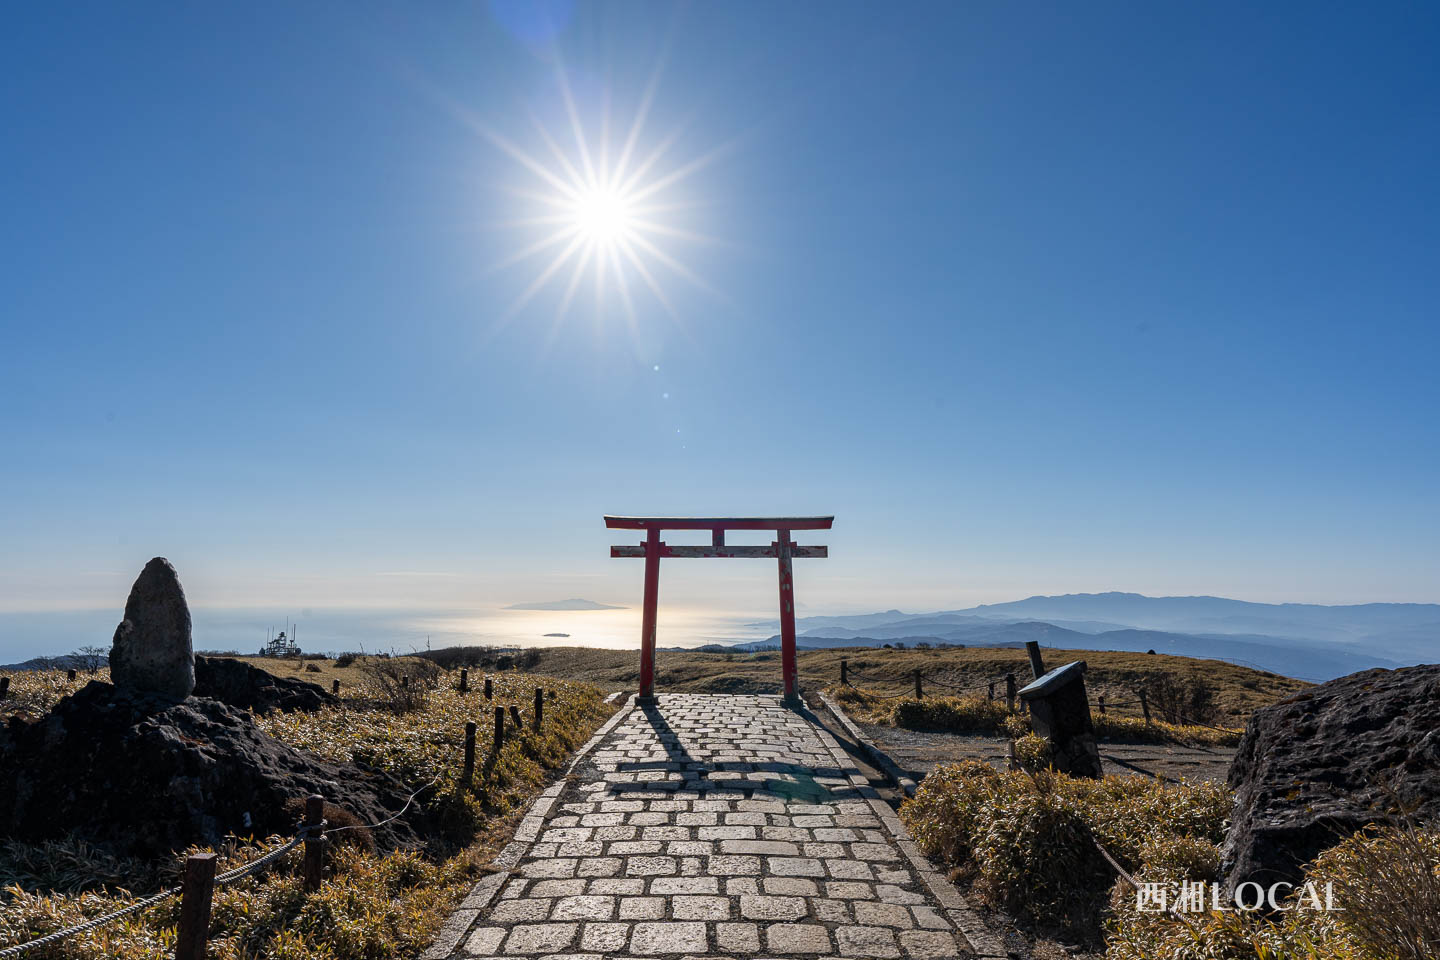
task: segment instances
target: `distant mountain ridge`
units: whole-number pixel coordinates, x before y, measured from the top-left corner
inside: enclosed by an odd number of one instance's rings
[[[1440,659],[1440,604],[1388,603],[1331,606],[1315,604],[1269,604],[1215,597],[1150,597],[1130,592],[1029,597],[1023,600],[954,610],[907,614],[897,610],[853,616],[806,617],[798,620],[800,648],[842,647],[924,642],[984,646],[1015,646],[1032,639],[1046,646],[1080,649],[1145,650],[1232,661],[1303,679],[1322,680],[1373,667],[1392,667]],[[778,637],[731,649],[774,645]]]

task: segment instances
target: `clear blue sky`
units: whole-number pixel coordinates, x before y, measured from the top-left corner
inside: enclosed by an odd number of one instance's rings
[[[1041,593],[1116,589],[1323,602],[1440,601],[1438,298],[1440,291],[1440,8],[1428,3],[1342,4],[554,4],[548,25],[519,4],[27,4],[8,8],[0,38],[0,450],[0,611],[118,606],[146,558],[170,556],[198,605],[466,605],[579,596],[630,603],[639,598],[639,564],[608,559],[601,513],[836,513],[831,560],[809,562],[798,575],[808,611],[959,606]],[[617,152],[658,63],[664,67],[635,154],[675,139],[644,180],[694,166],[651,198],[667,202],[655,245],[704,284],[649,259],[672,315],[627,266],[634,318],[611,286],[598,299],[588,278],[562,313],[568,270],[515,311],[551,253],[497,267],[550,229],[512,222],[555,211],[527,193],[549,187],[497,144],[500,138],[556,168],[530,114],[575,158],[563,90],[598,152],[607,98]],[[774,588],[770,564],[673,563],[661,599],[769,604]]]

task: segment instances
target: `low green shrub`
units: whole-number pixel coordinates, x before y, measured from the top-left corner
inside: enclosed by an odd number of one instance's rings
[[[1016,739],[1032,731],[1028,715],[1009,712],[1004,701],[973,695],[954,697],[881,697],[849,685],[830,688],[827,693],[857,718],[866,722],[908,729],[962,733],[996,734]],[[1146,724],[1143,718],[1093,712],[1092,719],[1097,738],[1142,743],[1174,743],[1214,746],[1235,746],[1244,730],[1228,728],[1223,729],[1192,724],[1173,724],[1158,719]]]
[[[992,732],[1000,728],[1009,713],[1003,702],[972,696],[955,697],[929,697],[921,699],[905,698],[892,701],[884,722],[907,729],[938,730],[953,732]]]
[[[915,796],[903,805],[899,814],[921,849],[974,879],[976,892],[989,903],[1027,921],[1038,929],[1062,931],[1070,936],[1098,943],[1113,875],[1096,846],[1097,839],[1128,871],[1142,868],[1145,848],[1175,858],[1207,863],[1201,843],[1214,847],[1222,839],[1233,799],[1222,785],[1207,782],[1168,784],[1136,777],[1073,778],[1050,772],[999,772],[977,760],[938,768],[923,780]]]
[[[1052,765],[1053,757],[1050,741],[1033,733],[1027,733],[1013,740],[1013,757],[1021,769],[1033,773],[1049,769]]]

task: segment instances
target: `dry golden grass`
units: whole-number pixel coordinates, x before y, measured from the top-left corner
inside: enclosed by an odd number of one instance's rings
[[[312,713],[272,713],[256,721],[279,740],[331,759],[363,762],[383,769],[415,787],[434,781],[422,797],[435,827],[424,850],[375,853],[360,845],[339,844],[330,855],[331,869],[319,893],[305,894],[296,871],[298,854],[289,854],[277,868],[221,889],[216,896],[210,955],[218,960],[317,960],[409,960],[421,952],[493,852],[507,839],[527,805],[613,710],[591,684],[511,672],[496,677],[494,705],[519,707],[526,722],[522,731],[508,732],[499,757],[489,757],[493,715],[478,688],[463,696],[454,689],[459,676],[417,661],[413,677],[429,677],[426,694],[409,710],[397,713],[363,663],[340,669],[321,660],[319,674],[283,661],[244,658],[283,676],[342,680],[342,704]],[[0,853],[0,948],[23,942],[133,902],[135,896],[174,882],[180,858],[156,863],[117,859],[86,845],[64,840],[49,844],[2,844]],[[177,905],[172,899],[117,923],[31,952],[39,960],[156,960],[173,955]],[[17,674],[8,708],[39,714],[92,677],[66,681],[63,670]],[[458,778],[465,721],[476,720],[481,755],[472,790],[461,790]],[[246,863],[280,843],[282,838],[237,838],[222,849],[222,869]],[[535,687],[546,690],[544,730],[530,729]],[[375,660],[403,668],[403,662]]]
[[[1162,654],[1044,649],[1047,666],[1055,666],[1081,658],[1088,663],[1087,684],[1092,697],[1103,695],[1114,704],[1137,699],[1133,691],[1157,673],[1187,676],[1198,671],[1214,689],[1221,726],[1241,725],[1257,707],[1269,705],[1311,685],[1304,682],[1221,661],[1195,659]],[[799,652],[797,659],[802,689],[819,690],[838,683],[841,659],[849,659],[851,670],[868,678],[864,685],[877,694],[894,694],[913,689],[912,671],[919,669],[939,680],[963,686],[1001,678],[996,691],[1003,696],[1003,674],[1013,672],[1022,686],[1032,676],[1024,650],[984,648],[905,649],[849,648]],[[656,658],[657,691],[725,693],[780,693],[780,653],[712,653],[660,651]],[[538,660],[529,670],[589,682],[608,690],[635,689],[638,683],[639,651],[558,647],[537,649]],[[1139,706],[1120,706],[1111,711],[1120,716],[1139,716]],[[934,695],[952,692],[933,682],[925,690]]]

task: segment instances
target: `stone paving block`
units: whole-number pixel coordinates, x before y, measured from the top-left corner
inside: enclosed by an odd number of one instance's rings
[[[891,861],[900,859],[900,855],[897,849],[885,843],[869,843],[862,842],[851,844],[851,855],[857,859],[869,861]]]
[[[655,895],[664,895],[669,896],[678,895],[719,894],[720,882],[718,878],[709,876],[700,876],[696,877],[658,877],[650,881],[650,894]]]
[[[560,844],[556,854],[562,857],[599,857],[604,851],[604,843],[597,841],[571,841]]]
[[[587,952],[608,953],[623,950],[628,942],[631,925],[627,923],[592,923],[583,925],[580,940],[580,949]]]
[[[778,923],[767,927],[765,931],[767,950],[777,954],[827,954],[831,952],[831,944],[828,930],[823,925],[807,924]]]
[[[707,949],[706,925],[702,922],[642,922],[635,925],[631,936],[630,953],[643,955],[689,953],[704,953]]]
[[[671,914],[677,920],[728,920],[731,914],[731,900],[724,896],[708,896],[680,895],[671,898]]]
[[[833,900],[821,898],[810,898],[809,901],[812,912],[816,919],[828,923],[841,923],[848,924],[854,922],[851,914],[850,901]]]
[[[790,877],[768,877],[762,880],[762,885],[765,893],[771,895],[802,896],[812,897],[820,895],[814,880]]]
[[[783,856],[797,856],[800,851],[794,843],[762,840],[724,840],[720,842],[721,854],[749,854]]]
[[[526,896],[530,897],[554,897],[576,895],[583,893],[587,881],[578,879],[535,881]]]
[[[746,839],[755,839],[757,832],[757,828],[753,826],[710,826],[697,828],[698,839],[712,841],[720,841]]]
[[[637,841],[617,841],[609,843],[606,853],[613,856],[636,856],[655,855],[661,853],[663,848],[661,841],[647,840],[639,840]]]
[[[627,859],[625,869],[626,875],[637,876],[643,876],[673,874],[677,869],[677,863],[674,857],[660,856],[635,856]]]
[[[874,879],[874,873],[870,865],[858,861],[832,858],[824,860],[826,870],[829,876],[836,879],[869,881]]]
[[[497,926],[483,926],[474,930],[464,944],[466,952],[473,955],[486,955],[498,953],[502,941],[509,932],[508,928]]]
[[[888,928],[859,926],[841,926],[836,928],[835,934],[839,952],[843,957],[867,960],[893,960],[900,957],[900,951],[895,939],[895,933]]]
[[[754,954],[760,950],[759,928],[757,924],[744,922],[722,922],[715,925],[717,944],[720,950],[733,953]]]
[[[573,859],[542,859],[523,863],[520,868],[522,875],[529,878],[562,878],[571,877],[574,873],[577,861]]]
[[[830,898],[847,900],[854,899],[875,899],[876,895],[873,888],[870,884],[856,881],[833,881],[825,881],[825,895]]]
[[[649,920],[661,918],[665,913],[666,898],[652,896],[623,898],[619,902],[618,911],[620,920]]]
[[[488,923],[509,924],[523,922],[538,922],[546,919],[554,901],[549,898],[504,900],[497,904],[488,918]]]
[[[586,892],[590,894],[601,895],[636,896],[644,893],[646,881],[642,878],[626,878],[615,877],[595,879],[589,882]]]
[[[740,913],[743,918],[753,920],[796,920],[808,916],[808,908],[803,898],[791,896],[743,895],[740,899]]]
[[[905,889],[898,885],[882,883],[876,886],[876,898],[892,903],[905,904],[918,904],[923,903],[925,898],[917,892]]]
[[[826,871],[820,860],[815,858],[783,857],[769,857],[767,861],[767,866],[772,874],[780,876],[794,876],[823,877]]]
[[[716,855],[709,859],[708,869],[711,874],[719,876],[736,875],[758,875],[760,871],[760,858],[755,856],[728,856]]]
[[[914,920],[909,910],[904,905],[873,901],[856,901],[853,906],[855,922],[860,925],[893,927],[899,929],[911,929],[914,925]]]
[[[624,865],[623,859],[616,857],[589,857],[579,861],[576,871],[576,878],[610,877],[620,873]]]
[[[581,895],[558,898],[552,909],[550,917],[553,921],[572,920],[609,920],[614,916],[616,897],[599,895]]]
[[[929,906],[917,905],[910,908],[915,919],[917,926],[928,929],[937,930],[948,930],[950,926],[949,922]]]
[[[579,926],[577,923],[546,923],[544,924],[523,924],[513,927],[509,936],[505,941],[504,949],[506,954],[521,954],[554,953],[568,948],[574,940]]]
[[[953,933],[928,930],[913,930],[900,933],[899,938],[907,956],[924,960],[953,960],[958,954]]]

